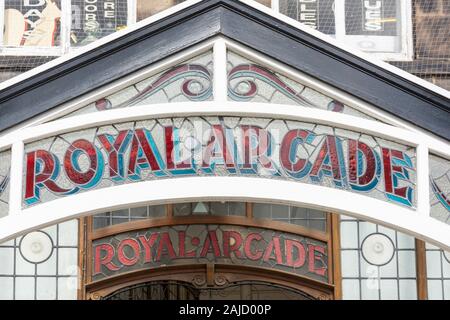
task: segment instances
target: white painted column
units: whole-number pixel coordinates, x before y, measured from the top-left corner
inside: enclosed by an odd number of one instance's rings
[[[279,0],[272,0],[271,3],[271,7],[274,11],[279,12]]]
[[[219,38],[214,44],[213,51],[213,66],[214,64],[213,86],[214,102],[226,102],[227,100],[228,85],[227,68],[227,56],[226,45],[224,40]]]
[[[14,215],[19,214],[22,210],[22,186],[23,174],[24,152],[24,144],[22,141],[18,141],[12,144],[11,161],[10,187],[9,210],[9,215]]]
[[[416,149],[417,171],[417,185],[416,189],[417,195],[417,212],[427,218],[430,214],[430,210],[429,189],[430,185],[429,178],[429,149],[427,145],[422,141],[418,145]]]

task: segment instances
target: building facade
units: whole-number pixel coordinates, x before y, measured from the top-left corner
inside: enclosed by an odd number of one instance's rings
[[[411,3],[367,1],[343,10],[327,10],[332,1],[267,2],[210,0],[178,3],[126,1],[127,7],[119,7],[120,1],[85,1],[77,30],[64,9],[74,12],[77,2],[45,1],[46,15],[4,2],[3,58],[11,69],[15,56],[27,54],[50,62],[0,84],[0,299],[300,299],[450,299],[450,138],[449,93],[445,88],[445,72],[439,75],[440,87],[343,45],[358,46],[405,69],[447,61],[419,55],[412,45]],[[30,19],[28,34],[14,34],[14,15],[33,15],[61,16],[45,30],[45,22]],[[398,15],[394,26],[377,15],[390,10]],[[340,14],[355,18],[360,24],[341,25]],[[432,80],[436,71],[423,67],[416,73]],[[418,1],[414,3],[415,25],[424,14]],[[153,16],[113,34],[119,28],[149,15]],[[38,26],[44,36],[35,37]],[[42,1],[26,2],[37,7]],[[445,14],[443,1],[438,12]],[[443,44],[440,51],[450,54]],[[53,51],[48,59],[41,55]],[[46,39],[48,28],[54,32]]]

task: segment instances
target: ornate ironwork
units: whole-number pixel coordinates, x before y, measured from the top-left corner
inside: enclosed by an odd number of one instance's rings
[[[123,288],[101,298],[105,300],[208,300],[225,299],[248,300],[264,300],[268,299],[275,300],[316,300],[316,298],[306,292],[287,287],[260,281],[244,281],[231,283],[226,286],[203,288],[197,288],[188,282],[174,281],[157,281],[144,283]],[[320,295],[319,299],[326,299],[326,296]]]

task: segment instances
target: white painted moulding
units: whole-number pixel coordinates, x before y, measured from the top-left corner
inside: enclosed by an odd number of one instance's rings
[[[446,250],[450,250],[450,229],[448,225],[409,209],[365,196],[341,190],[296,182],[271,179],[248,177],[185,177],[177,178],[140,182],[91,191],[52,201],[23,210],[21,214],[7,216],[0,220],[0,243],[16,237],[25,233],[78,217],[91,215],[103,212],[137,206],[190,201],[214,201],[227,200],[278,203],[329,211],[351,216],[390,227],[428,242]]]

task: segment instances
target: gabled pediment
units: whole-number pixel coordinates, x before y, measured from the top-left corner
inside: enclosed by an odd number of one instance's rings
[[[79,97],[93,92],[140,71],[150,66],[215,36],[223,36],[262,54],[267,57],[341,92],[353,96],[375,108],[418,126],[446,139],[450,139],[449,120],[449,100],[445,97],[349,53],[271,16],[241,2],[213,0],[200,2],[158,21],[151,23],[104,44],[9,87],[0,91],[0,130],[4,130],[43,114],[70,102]],[[285,95],[281,95],[286,99],[295,101]]]

